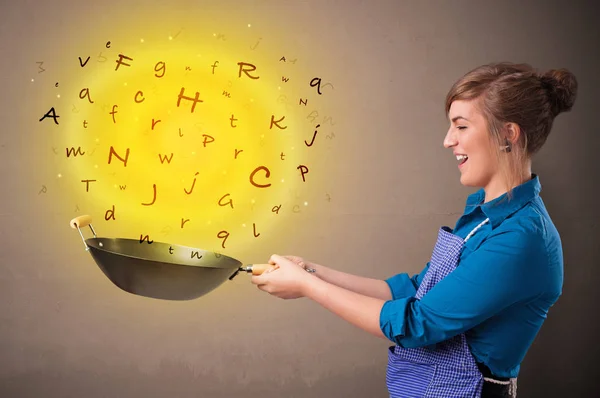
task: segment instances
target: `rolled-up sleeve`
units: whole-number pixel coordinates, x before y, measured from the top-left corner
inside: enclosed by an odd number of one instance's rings
[[[546,256],[546,250],[543,238],[538,234],[517,230],[502,232],[496,232],[465,258],[456,269],[434,286],[422,299],[418,300],[413,297],[402,297],[385,302],[380,314],[380,327],[385,336],[398,345],[406,348],[426,346],[449,339],[475,326],[514,303],[536,294],[536,287],[544,283],[544,273],[540,266],[539,256]]]
[[[391,291],[393,300],[414,296],[421,282],[429,267],[429,263],[427,263],[424,269],[418,274],[416,274],[411,277],[406,273],[401,273],[393,276],[385,280],[389,287]]]

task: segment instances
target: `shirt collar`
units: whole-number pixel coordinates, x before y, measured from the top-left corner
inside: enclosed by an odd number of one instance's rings
[[[512,198],[509,199],[507,193],[487,203],[482,203],[485,197],[485,190],[481,189],[474,193],[468,196],[464,214],[470,214],[478,208],[490,219],[490,223],[493,228],[500,224],[506,218],[514,213],[526,204],[538,196],[541,190],[541,186],[538,175],[532,173],[532,178],[524,183],[516,187],[512,191]]]

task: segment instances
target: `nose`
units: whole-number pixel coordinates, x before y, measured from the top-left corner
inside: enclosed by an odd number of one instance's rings
[[[456,137],[454,133],[453,135],[453,129],[451,128],[450,127],[444,139],[443,144],[445,148],[449,148],[456,145],[457,143]]]

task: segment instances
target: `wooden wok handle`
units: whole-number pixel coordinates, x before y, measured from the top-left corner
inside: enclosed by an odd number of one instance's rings
[[[82,228],[90,224],[92,220],[91,216],[87,215],[84,215],[74,218],[70,221],[70,225],[73,229]]]
[[[260,275],[266,271],[269,270],[274,269],[277,267],[276,266],[269,264],[253,264],[248,268],[252,268],[250,272],[254,275]]]

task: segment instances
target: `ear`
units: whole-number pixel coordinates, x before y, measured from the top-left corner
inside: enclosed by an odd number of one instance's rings
[[[521,130],[519,125],[515,123],[510,122],[505,124],[505,127],[506,139],[510,141],[513,145],[517,143],[519,139],[521,134]]]

